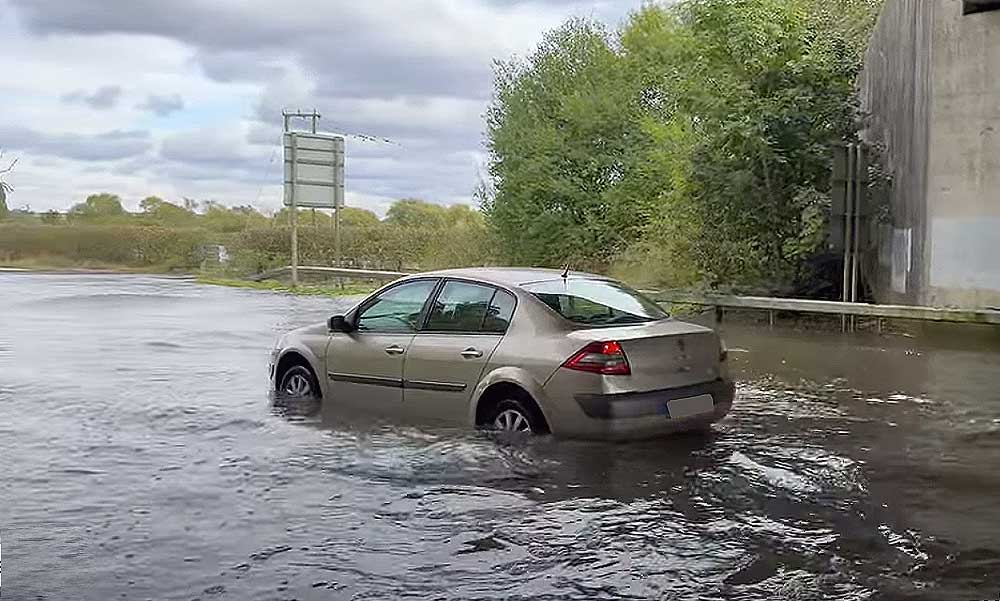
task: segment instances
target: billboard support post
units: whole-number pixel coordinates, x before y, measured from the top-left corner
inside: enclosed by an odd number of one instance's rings
[[[291,192],[290,197],[291,253],[291,283],[293,288],[298,287],[298,221],[296,197],[296,184],[297,176],[295,167],[297,151],[296,153],[298,137],[293,135],[291,138],[291,161],[293,166],[289,186]]]
[[[343,137],[317,133],[317,122],[321,115],[315,111],[308,113],[283,111],[284,130],[283,137],[284,161],[284,204],[290,208],[291,244],[291,274],[293,287],[298,285],[298,208],[312,208],[315,222],[315,208],[332,209],[334,230],[334,260],[337,267],[341,265],[340,210],[343,206],[344,186],[344,162],[345,146]],[[291,131],[291,118],[305,118],[311,120],[311,132]]]

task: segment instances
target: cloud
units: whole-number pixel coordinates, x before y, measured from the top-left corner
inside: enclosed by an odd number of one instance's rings
[[[105,110],[113,108],[117,105],[123,93],[122,87],[115,85],[106,85],[98,88],[93,92],[88,94],[85,90],[77,90],[67,94],[62,97],[63,102],[72,103],[82,103],[98,110]]]
[[[563,19],[563,7],[553,12],[536,3],[529,11],[524,4],[502,9],[475,2],[457,3],[446,0],[386,0],[375,2],[300,0],[292,11],[265,0],[248,0],[236,3],[142,0],[116,3],[114,10],[96,10],[81,3],[58,0],[13,0],[23,22],[35,32],[95,35],[121,33],[161,36],[179,40],[199,49],[196,58],[208,76],[224,81],[268,78],[276,61],[290,60],[334,90],[336,95],[355,97],[407,94],[452,95],[488,98],[491,79],[491,60],[535,43],[539,26],[553,26]]]
[[[143,154],[149,151],[152,145],[150,133],[146,131],[131,131],[115,130],[95,134],[53,133],[45,132],[17,125],[9,126],[0,125],[0,138],[8,148],[26,154],[36,154],[83,161],[107,161],[123,159]]]
[[[319,109],[321,130],[347,134],[347,200],[383,212],[392,198],[416,196],[439,202],[470,202],[487,157],[483,144],[483,116],[492,95],[493,60],[529,53],[544,32],[576,14],[615,22],[643,0],[377,0],[297,0],[293,11],[267,0],[105,0],[98,9],[91,3],[56,0],[0,0],[0,25],[9,39],[8,51],[0,55],[0,71],[28,73],[32,76],[0,81],[0,145],[16,140],[28,165],[18,193],[38,207],[58,202],[59,191],[84,192],[84,185],[121,186],[123,195],[152,193],[246,203],[256,201],[264,208],[278,208],[281,196],[281,109]],[[58,157],[59,168],[44,177],[46,157]],[[119,90],[100,97],[93,81]],[[93,111],[94,103],[116,105],[120,110]]]
[[[194,57],[194,61],[203,71],[207,76],[219,82],[226,83],[244,81],[271,81],[281,78],[285,73],[285,68],[281,61],[273,57],[269,58],[254,50],[202,50]]]
[[[246,134],[239,126],[220,127],[208,127],[182,131],[164,138],[160,146],[159,156],[164,159],[177,162],[211,163],[219,165],[240,164],[264,158],[269,154],[264,149],[251,147],[245,144]]]
[[[178,179],[195,180],[215,180],[238,179],[243,182],[262,183],[281,181],[281,155],[278,147],[254,146],[246,145],[247,131],[238,124],[214,126],[181,131],[164,138],[154,163],[149,166],[158,172]]]
[[[183,98],[178,94],[162,95],[150,94],[144,103],[138,106],[138,108],[148,111],[162,117],[168,116],[172,113],[182,110],[185,106]]]

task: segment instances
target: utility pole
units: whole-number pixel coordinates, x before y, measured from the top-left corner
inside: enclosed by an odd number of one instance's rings
[[[341,246],[341,214],[342,202],[338,200],[338,203],[334,210],[334,216],[333,214],[334,224],[335,252],[334,256],[335,262],[335,267],[342,267]]]

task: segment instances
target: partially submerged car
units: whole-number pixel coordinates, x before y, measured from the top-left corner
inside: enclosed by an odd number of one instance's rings
[[[593,274],[522,268],[472,268],[416,274],[400,279],[375,292],[346,314],[332,316],[327,323],[297,329],[281,337],[273,352],[270,373],[273,390],[280,395],[320,398],[322,403],[349,406],[387,416],[467,423],[472,426],[506,431],[589,438],[646,438],[685,430],[704,429],[730,411],[736,390],[728,374],[725,348],[714,329],[672,319],[657,304],[619,282]]]

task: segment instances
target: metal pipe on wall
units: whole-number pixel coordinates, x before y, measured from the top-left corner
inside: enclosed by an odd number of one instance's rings
[[[860,240],[862,197],[862,171],[864,167],[863,163],[862,146],[858,143],[854,148],[854,170],[851,183],[854,188],[853,199],[853,226],[852,237],[853,241],[852,256],[851,291],[850,302],[858,302],[858,281],[860,254]]]
[[[844,233],[845,239],[843,257],[842,302],[850,302],[852,246],[853,242],[852,229],[853,198],[854,188],[852,180],[854,173],[854,163],[855,155],[853,151],[853,145],[849,144],[847,148],[847,167],[845,171],[846,185],[844,224]],[[842,331],[847,331],[848,316],[842,314]]]

